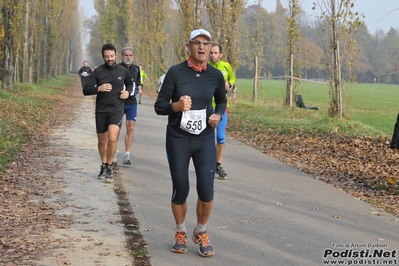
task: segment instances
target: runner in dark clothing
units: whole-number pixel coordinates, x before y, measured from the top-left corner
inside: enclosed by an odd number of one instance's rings
[[[137,94],[141,92],[141,88],[137,86],[140,84],[140,71],[138,65],[133,64],[134,52],[133,47],[126,47],[122,49],[122,62],[120,65],[128,69],[133,83],[133,91],[129,97],[129,98],[125,100],[124,107],[124,112],[126,115],[126,125],[125,148],[125,153],[123,159],[123,164],[130,165],[132,164],[130,156],[130,150],[133,143],[134,137],[134,132],[135,124],[137,116]],[[115,165],[117,162],[116,153],[113,162]]]
[[[96,126],[98,138],[98,148],[102,162],[100,172],[98,176],[99,179],[105,179],[106,182],[113,182],[113,176],[112,161],[116,150],[118,137],[122,121],[124,109],[124,100],[128,98],[133,89],[133,83],[129,73],[126,68],[116,64],[116,48],[111,44],[105,44],[102,49],[102,55],[105,63],[97,68],[90,76],[83,81],[83,95],[92,95],[97,94],[96,101]]]
[[[215,144],[215,128],[222,118],[227,102],[225,91],[225,84],[222,72],[207,64],[211,43],[211,36],[209,32],[202,29],[192,31],[190,39],[186,46],[191,55],[187,60],[170,68],[166,75],[154,106],[157,115],[168,115],[168,123],[166,133],[166,149],[173,189],[171,206],[176,225],[175,240],[172,246],[172,252],[183,253],[187,251],[186,242],[187,232],[185,224],[187,209],[187,199],[189,192],[189,178],[188,171],[190,159],[193,161],[197,178],[196,186],[198,195],[197,206],[197,224],[194,229],[192,239],[198,246],[199,254],[206,257],[214,255],[214,250],[206,232],[206,225],[213,206],[216,151]],[[213,113],[212,102],[213,96],[216,104],[215,113]]]
[[[81,79],[81,83],[82,81],[82,80],[89,76],[92,72],[92,70],[89,66],[87,61],[84,61],[83,63],[83,67],[80,68],[78,72]]]

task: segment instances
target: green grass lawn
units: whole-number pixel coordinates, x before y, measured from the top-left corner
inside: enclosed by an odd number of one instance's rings
[[[301,131],[310,132],[328,133],[335,132],[356,135],[379,136],[391,136],[399,108],[395,108],[396,97],[399,93],[399,85],[375,84],[349,84],[344,86],[344,110],[345,118],[340,120],[328,117],[329,95],[329,88],[327,84],[322,84],[307,82],[301,82],[297,93],[302,95],[306,105],[318,106],[319,110],[317,113],[313,110],[300,109],[296,107],[292,109],[284,106],[285,92],[285,80],[260,80],[260,87],[258,91],[258,100],[256,103],[252,101],[253,89],[253,80],[247,79],[238,79],[237,82],[238,89],[237,94],[237,101],[232,101],[230,105],[230,112],[234,114],[236,119],[245,119],[272,128],[280,129],[283,128],[289,128]]]

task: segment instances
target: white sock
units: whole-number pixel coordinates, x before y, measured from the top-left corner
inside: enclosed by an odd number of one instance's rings
[[[176,230],[179,231],[183,232],[187,232],[185,225],[185,222],[181,223],[183,224],[176,224]]]
[[[198,222],[195,228],[195,230],[197,233],[206,231],[206,225],[207,224],[203,225],[199,223]]]

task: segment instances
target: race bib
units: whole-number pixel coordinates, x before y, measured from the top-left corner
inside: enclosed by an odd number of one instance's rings
[[[185,111],[182,113],[182,117],[180,125],[180,128],[192,134],[199,135],[206,127],[206,109],[201,109],[203,110],[193,110]]]

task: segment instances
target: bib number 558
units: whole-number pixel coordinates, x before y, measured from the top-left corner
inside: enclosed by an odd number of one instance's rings
[[[186,128],[189,130],[202,130],[203,127],[202,122],[201,120],[197,121],[188,121],[186,125]]]

